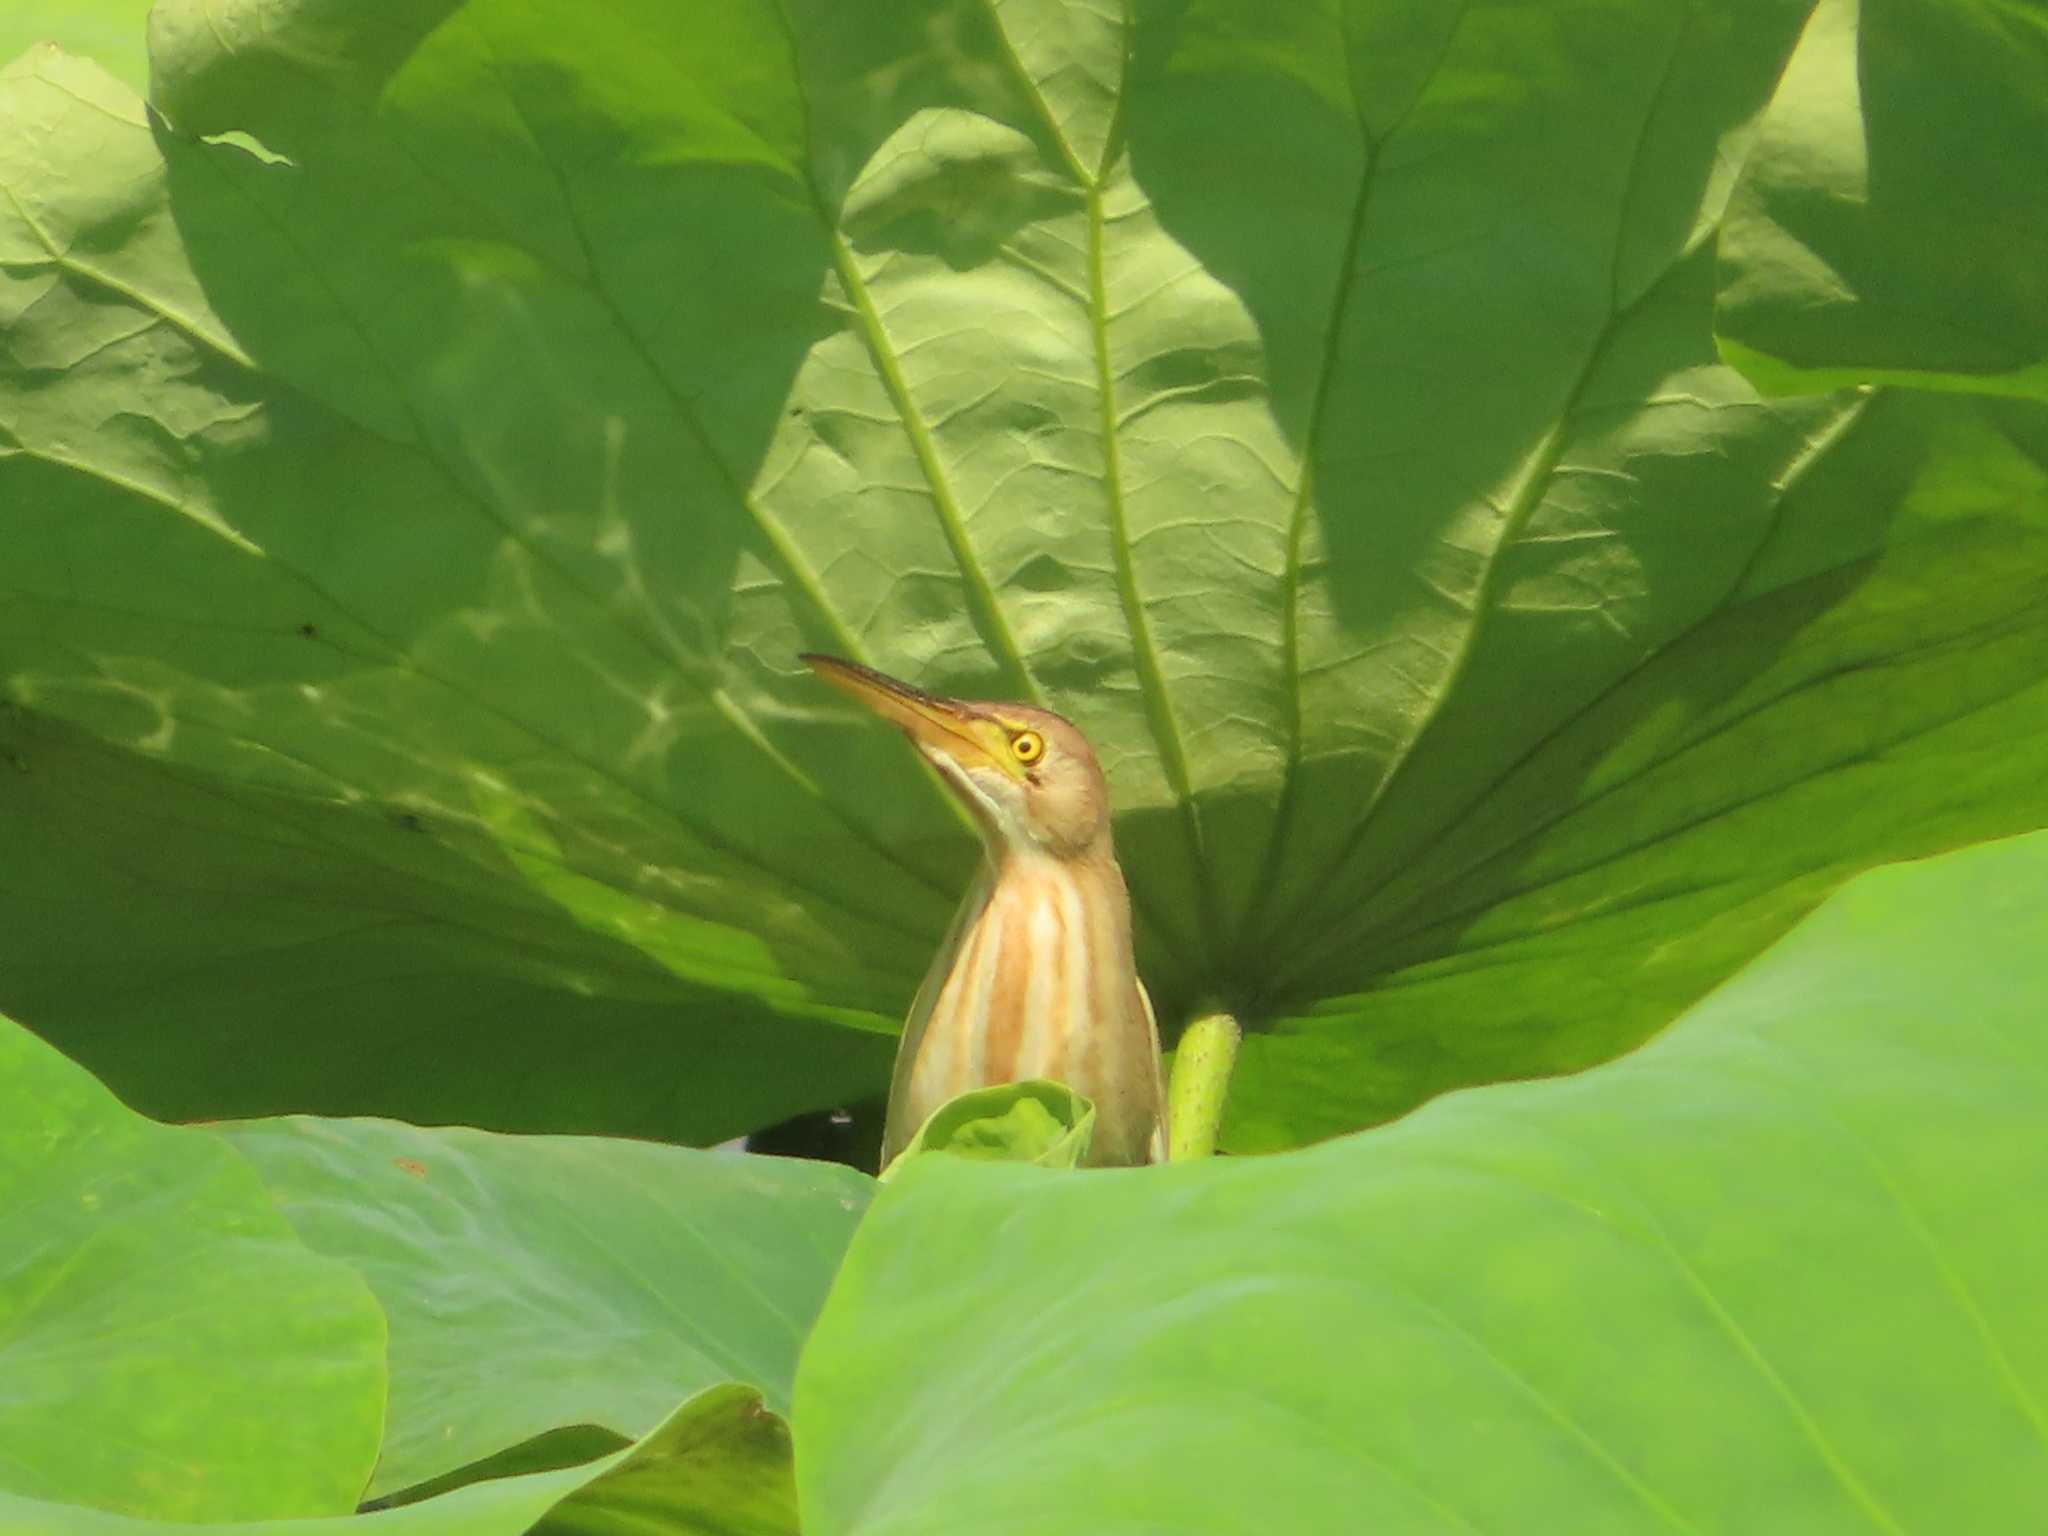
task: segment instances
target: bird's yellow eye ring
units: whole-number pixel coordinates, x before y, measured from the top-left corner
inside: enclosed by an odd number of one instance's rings
[[[1014,756],[1021,763],[1028,765],[1036,762],[1044,756],[1045,744],[1043,737],[1035,731],[1025,730],[1011,737],[1011,748]]]

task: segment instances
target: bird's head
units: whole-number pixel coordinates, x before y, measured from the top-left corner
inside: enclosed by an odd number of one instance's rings
[[[1109,809],[1106,781],[1085,736],[1062,716],[1023,704],[956,700],[936,696],[852,662],[816,653],[801,658],[821,677],[899,727],[974,815],[992,851],[1074,857],[1090,851],[1108,831]]]

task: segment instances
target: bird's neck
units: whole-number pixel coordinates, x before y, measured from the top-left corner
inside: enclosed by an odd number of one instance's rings
[[[986,873],[992,883],[999,884],[1009,879],[1057,873],[1074,880],[1089,883],[1109,882],[1121,889],[1123,881],[1109,837],[1104,834],[1079,850],[1055,852],[1035,844],[1014,844],[991,842],[985,845]]]
[[[1070,892],[1077,911],[1088,913],[1097,930],[1096,941],[1107,946],[1110,953],[1128,956],[1130,943],[1130,909],[1127,889],[1108,837],[1103,836],[1077,853],[1054,853],[1038,847],[990,847],[981,885],[983,904],[1013,906],[1020,902],[1029,905],[1055,899],[1055,893]]]

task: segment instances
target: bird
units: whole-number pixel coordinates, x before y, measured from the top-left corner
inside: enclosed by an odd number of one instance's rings
[[[849,660],[805,652],[800,658],[821,678],[899,728],[970,814],[981,836],[985,856],[910,1007],[895,1061],[880,1162],[886,1169],[934,1110],[964,1091],[1018,1081],[1049,1078],[1092,1101],[1097,1119],[1086,1165],[1129,1166],[1168,1160],[1166,1097],[1156,1017],[1134,964],[1129,893],[1114,851],[1107,781],[1086,736],[1063,716],[1022,703],[943,698]]]

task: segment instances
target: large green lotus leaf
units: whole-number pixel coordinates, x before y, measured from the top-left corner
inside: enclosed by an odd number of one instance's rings
[[[757,1387],[772,1408],[785,1412],[798,1353],[874,1183],[841,1165],[704,1152],[614,1139],[504,1136],[457,1128],[429,1130],[390,1122],[293,1119],[225,1125],[219,1131],[257,1170],[291,1223],[314,1250],[350,1264],[368,1281],[390,1320],[390,1403],[381,1458],[369,1490],[374,1497],[416,1486],[557,1428],[592,1424],[630,1440],[657,1425],[684,1395],[728,1381]]]
[[[1737,189],[1720,241],[1721,293],[1717,322],[1732,358],[1767,389],[1790,392],[1871,380],[2048,400],[2048,154],[2048,19],[2038,7],[2001,0],[1823,0],[1777,93]]]
[[[589,1465],[475,1483],[418,1503],[362,1516],[174,1525],[24,1499],[0,1490],[0,1536],[528,1536],[797,1536],[789,1429],[751,1390],[728,1386],[706,1390],[679,1407],[635,1446]]]
[[[927,1159],[881,1192],[854,1244],[799,1370],[795,1423],[804,1528],[813,1536],[1087,1529],[1098,1534],[1320,1532],[1826,1533],[2032,1531],[2048,1526],[2048,1230],[2037,1195],[2047,1184],[2048,833],[1861,875],[1721,990],[1639,1051],[1570,1079],[1479,1088],[1441,1098],[1398,1123],[1291,1154],[1082,1176]]]
[[[893,736],[849,717],[793,661],[804,648],[843,652],[943,691],[1051,702],[1087,728],[1110,771],[1145,974],[1170,1031],[1198,1004],[1232,1005],[1252,1027],[1232,1144],[1267,1146],[1384,1117],[1447,1085],[1581,1065],[1640,1041],[1863,864],[2048,820],[2041,673],[2039,425],[1855,395],[1764,401],[1714,350],[1714,244],[1732,182],[1804,20],[1803,6],[1556,5],[1140,6],[1128,17],[1050,3],[822,5],[169,3],[154,14],[158,128],[108,84],[47,56],[10,77],[0,226],[13,366],[0,374],[11,526],[0,679],[28,727],[99,755],[98,843],[210,803],[252,835],[75,853],[52,785],[17,801],[46,913],[24,912],[3,986],[16,1009],[166,1113],[304,1107],[706,1137],[882,1083],[888,1042],[975,854],[963,822]],[[184,1047],[169,1067],[105,956],[134,947]],[[479,1037],[531,1071],[464,1071]]]
[[[384,1322],[362,1281],[343,1265],[308,1251],[272,1206],[251,1170],[202,1131],[157,1125],[131,1112],[91,1077],[20,1026],[0,1017],[0,1511],[7,1496],[182,1521],[324,1515],[354,1508],[375,1455],[384,1399]]]

